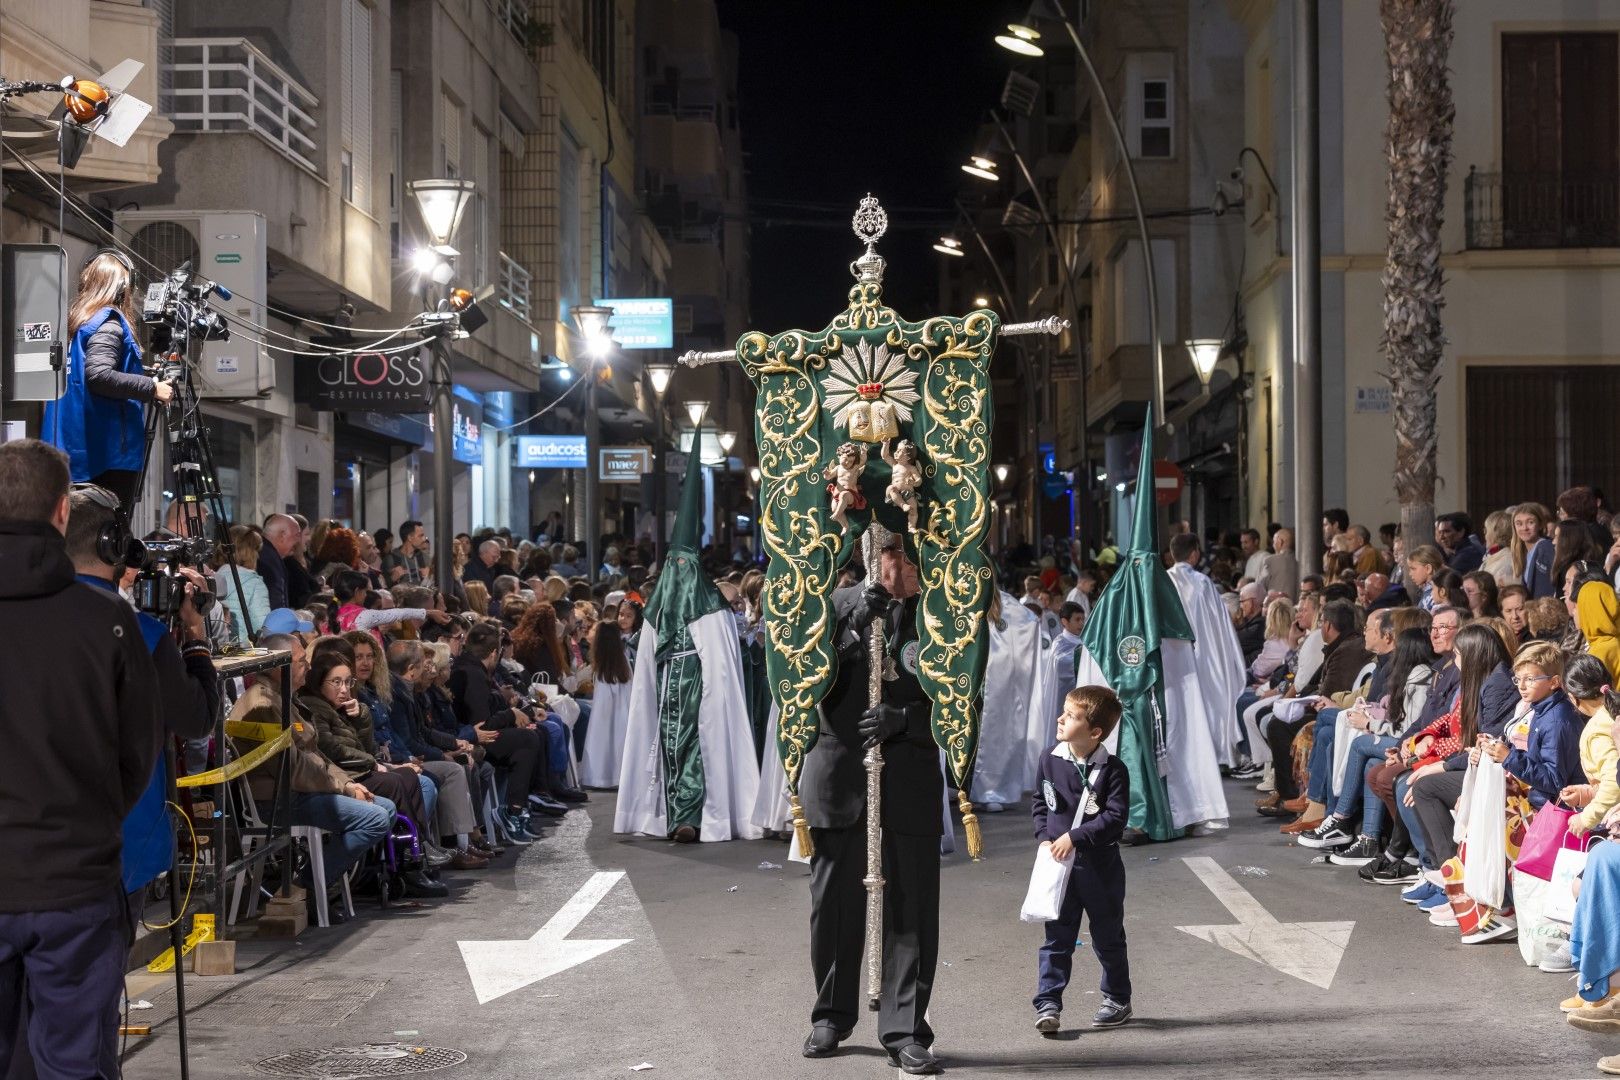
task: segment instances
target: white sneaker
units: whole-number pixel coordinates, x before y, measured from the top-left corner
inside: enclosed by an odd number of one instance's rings
[[[1429,913],[1429,921],[1431,925],[1446,927],[1453,927],[1458,926],[1458,920],[1456,915],[1449,905],[1445,904],[1434,909]]]
[[[1547,973],[1568,973],[1576,970],[1569,945],[1567,941],[1561,943],[1538,963],[1538,969]]]
[[[1469,945],[1482,943],[1516,936],[1516,923],[1513,918],[1498,916],[1492,918],[1489,924],[1461,938],[1462,944]]]
[[[1256,785],[1255,790],[1262,793],[1272,793],[1276,791],[1274,765],[1268,764],[1265,768],[1264,774],[1260,783]]]
[[[1438,870],[1423,870],[1422,874],[1425,880],[1429,881],[1434,886],[1443,890],[1446,886],[1447,882],[1442,873]]]

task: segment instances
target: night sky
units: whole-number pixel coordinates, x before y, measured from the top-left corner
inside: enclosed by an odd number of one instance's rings
[[[905,319],[930,315],[938,293],[938,256],[930,247],[953,223],[952,198],[966,178],[959,168],[972,151],[977,124],[997,101],[1013,57],[993,44],[994,33],[1023,14],[1026,4],[992,0],[718,0],[721,24],[740,39],[739,118],[747,161],[751,227],[752,327],[774,333],[790,328],[819,329],[843,308],[851,279],[847,266],[862,251],[848,225],[861,197],[870,190],[889,212],[890,230],[878,248],[888,261],[884,298]]]

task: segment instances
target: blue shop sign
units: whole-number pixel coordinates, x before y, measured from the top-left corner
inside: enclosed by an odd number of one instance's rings
[[[615,343],[622,349],[673,349],[673,302],[671,298],[625,298],[621,299],[596,299],[596,305],[614,308],[609,322]]]
[[[542,435],[538,436],[520,436],[517,440],[517,451],[514,468],[530,468],[585,469],[588,461],[585,435]]]
[[[482,400],[480,395],[461,386],[453,386],[452,403],[452,455],[454,460],[470,465],[482,465],[481,429],[483,422]],[[428,415],[428,436],[422,444],[428,451],[433,449],[432,413]]]

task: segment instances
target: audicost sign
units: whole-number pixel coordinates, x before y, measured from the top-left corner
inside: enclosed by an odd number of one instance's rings
[[[379,412],[420,413],[432,407],[429,361],[425,349],[398,353],[366,352],[325,353],[301,359],[297,364],[295,386],[299,398],[318,411],[365,410]]]

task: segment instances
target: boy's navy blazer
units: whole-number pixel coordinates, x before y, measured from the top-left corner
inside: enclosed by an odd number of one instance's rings
[[[1124,763],[1100,745],[1087,759],[1088,781],[1083,784],[1075,757],[1066,744],[1058,742],[1050,751],[1040,756],[1036,789],[1031,800],[1036,836],[1043,841],[1053,840],[1066,831],[1078,852],[1116,849],[1126,827],[1129,813],[1129,774]],[[1076,809],[1084,804],[1088,791],[1095,795],[1095,810],[1077,817]]]

